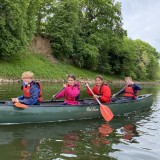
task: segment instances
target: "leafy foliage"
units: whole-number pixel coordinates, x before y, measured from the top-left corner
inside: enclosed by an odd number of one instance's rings
[[[139,78],[140,79],[154,79],[156,78],[156,74],[153,74],[153,71],[158,72],[159,68],[158,64],[159,54],[152,46],[147,43],[140,40],[132,40],[126,37],[125,37],[123,42],[121,54],[117,56],[119,61],[122,62],[118,65],[117,63],[116,70],[117,68],[117,74],[120,70],[120,74],[122,77],[126,76],[130,76],[134,78],[135,79]]]
[[[0,31],[1,29],[0,38],[0,57],[8,60],[17,57],[18,53],[24,53],[23,51],[31,40],[33,35],[36,34],[47,35],[54,49],[54,54],[58,59],[65,60],[79,67],[87,68],[87,69],[100,72],[104,74],[115,74],[121,76],[121,77],[130,76],[135,79],[153,79],[157,78],[158,74],[152,74],[159,71],[159,65],[158,61],[159,57],[159,53],[149,44],[140,40],[132,40],[127,37],[127,32],[123,29],[122,25],[121,4],[112,0],[24,0],[26,1],[18,0],[12,1],[4,0],[0,0],[1,4],[0,9]]]
[[[51,41],[54,49],[55,51],[55,56],[61,58],[65,57],[69,57],[73,52],[73,37],[75,30],[75,25],[77,24],[78,18],[77,14],[78,10],[77,6],[78,4],[78,0],[71,0],[73,1],[67,0],[65,0],[61,2],[57,2],[54,6],[49,6],[51,7],[50,10],[52,11],[52,15],[49,17],[48,17],[46,29],[47,35],[48,33],[51,38]]]
[[[1,0],[0,13],[0,31],[1,29],[0,36],[0,57],[8,60],[12,58],[22,51],[30,40],[35,30],[35,19],[36,13],[35,15],[36,9],[37,4],[38,6],[38,1],[36,0],[27,0],[23,1],[21,0],[11,1],[5,0]]]

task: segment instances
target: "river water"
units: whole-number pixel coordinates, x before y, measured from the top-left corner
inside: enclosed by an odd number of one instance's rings
[[[160,160],[160,122],[159,118],[160,112],[160,86],[156,85],[149,86],[143,85],[143,89],[139,94],[149,93],[153,93],[154,97],[154,102],[150,109],[127,116],[115,117],[111,122],[107,123],[102,119],[96,119],[76,121],[60,122],[54,123],[7,125],[0,125],[0,160]],[[7,100],[18,95],[21,95],[20,84],[14,83],[0,84],[0,100]],[[43,98],[46,100],[50,100],[55,93],[61,88],[60,84],[55,84],[43,83]],[[120,85],[110,85],[113,93],[117,92],[122,86]],[[82,97],[87,97],[86,91],[82,89],[81,94]]]

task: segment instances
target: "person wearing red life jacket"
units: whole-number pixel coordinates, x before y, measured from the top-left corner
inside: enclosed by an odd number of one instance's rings
[[[72,75],[68,75],[68,81],[67,79],[68,83],[67,84],[63,84],[63,90],[59,93],[57,95],[53,95],[53,99],[56,99],[65,98],[64,103],[62,104],[67,105],[75,105],[80,104],[79,101],[80,89],[80,85],[77,81],[76,83],[76,79],[75,75],[71,74]]]
[[[22,74],[22,85],[21,89],[23,90],[23,95],[16,98],[12,98],[12,102],[14,103],[19,102],[23,104],[29,105],[33,105],[38,104],[42,101],[42,89],[41,85],[37,82],[34,81],[34,74],[32,72],[28,71],[27,71]]]
[[[101,75],[97,75],[95,79],[95,84],[93,88],[92,89],[93,93],[95,94],[93,98],[95,98],[95,97],[99,99],[101,101],[99,102],[106,103],[110,103],[111,101],[111,90],[109,86],[107,85],[109,84],[105,84],[104,81],[103,77]],[[89,89],[87,88],[86,87],[87,93],[91,96],[93,96]]]
[[[119,95],[122,94],[123,94],[122,102],[123,101],[137,100],[136,99],[136,98],[138,94],[138,90],[141,90],[142,88],[142,87],[135,83],[133,81],[131,77],[127,77],[125,78],[126,86],[123,88],[117,93],[112,96],[113,97],[112,100],[115,101],[115,100],[114,98]]]

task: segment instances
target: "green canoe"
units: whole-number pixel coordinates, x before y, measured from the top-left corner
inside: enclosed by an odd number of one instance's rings
[[[55,101],[53,102],[49,101],[45,101],[38,105],[29,106],[29,108],[23,109],[15,107],[11,105],[6,105],[8,104],[4,102],[6,101],[0,102],[0,124],[21,123],[36,123],[51,122],[60,121],[77,120],[86,119],[97,118],[102,117],[99,108],[99,104],[95,103],[92,102],[94,101],[90,99],[86,99],[80,101],[81,104],[76,106],[62,105],[62,101]],[[111,109],[114,114],[114,116],[126,114],[137,111],[143,110],[150,107],[151,106],[153,102],[153,98],[152,94],[147,94],[145,95],[139,96],[137,100],[128,102],[119,103],[115,103],[105,104],[106,105]]]

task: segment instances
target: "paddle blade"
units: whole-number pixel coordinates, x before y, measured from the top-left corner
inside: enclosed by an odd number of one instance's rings
[[[25,108],[23,109],[28,108],[28,106],[19,102],[14,103],[14,106],[20,108]]]
[[[110,108],[102,104],[100,104],[100,110],[103,117],[106,121],[110,121],[113,117],[113,115],[114,117],[113,112],[109,109]]]

